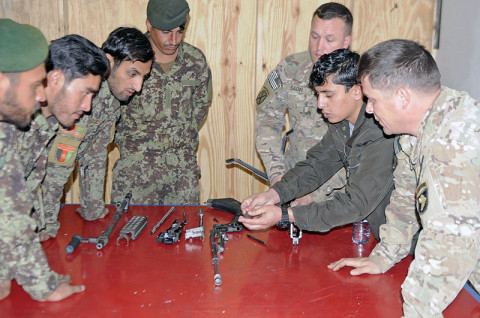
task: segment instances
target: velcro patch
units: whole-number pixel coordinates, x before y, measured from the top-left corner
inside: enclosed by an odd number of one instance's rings
[[[426,182],[427,181],[424,181],[417,186],[416,193],[416,204],[417,210],[420,215],[424,213],[426,210],[428,206],[428,186]]]
[[[62,144],[58,144],[56,155],[57,161],[60,163],[68,162],[75,152],[76,148],[68,145]]]
[[[274,91],[279,88],[283,86],[283,84],[279,76],[277,71],[272,71],[268,76],[268,80],[270,84],[270,85]]]
[[[258,106],[259,105],[265,101],[265,100],[268,96],[269,95],[268,90],[264,87],[262,87],[262,88],[258,94],[256,98],[256,102]]]

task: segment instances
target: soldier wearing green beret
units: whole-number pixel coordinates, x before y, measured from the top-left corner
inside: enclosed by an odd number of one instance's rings
[[[0,165],[0,243],[0,299],[8,297],[11,287],[11,282],[14,278],[33,299],[44,301],[57,301],[84,290],[84,286],[70,286],[70,276],[56,274],[49,267],[47,259],[39,241],[39,235],[35,233],[36,223],[30,216],[33,206],[33,198],[25,177],[25,169],[19,149],[18,133],[28,128],[32,116],[39,108],[39,104],[46,99],[43,83],[46,78],[45,59],[48,53],[48,44],[42,33],[32,26],[18,23],[8,19],[0,19]]]
[[[122,109],[122,115],[116,129],[115,139],[120,151],[120,157],[113,170],[112,199],[119,202],[126,191],[132,191],[133,202],[143,204],[199,204],[199,170],[196,153],[199,141],[198,131],[206,117],[211,100],[211,73],[204,55],[199,49],[183,41],[189,7],[185,0],[150,0],[147,7],[147,34],[155,53],[155,59],[149,79],[145,81],[141,94],[134,96],[127,108]],[[137,172],[133,179],[131,171]]]

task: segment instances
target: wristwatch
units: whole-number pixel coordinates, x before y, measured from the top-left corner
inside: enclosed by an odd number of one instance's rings
[[[280,221],[278,222],[277,222],[276,226],[282,229],[286,229],[289,225],[290,224],[288,212],[289,205],[287,204],[282,204],[281,206],[282,216]]]

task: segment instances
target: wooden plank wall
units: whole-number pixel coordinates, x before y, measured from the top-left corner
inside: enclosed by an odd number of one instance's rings
[[[185,40],[203,50],[212,69],[214,98],[206,121],[200,132],[200,143],[198,155],[201,172],[201,203],[208,198],[223,197],[233,197],[240,200],[255,192],[267,189],[266,185],[249,173],[237,167],[226,167],[225,159],[235,157],[259,167],[263,167],[254,147],[255,97],[270,70],[285,56],[308,48],[308,36],[312,14],[317,7],[328,1],[306,0],[190,0],[190,21],[187,28]],[[32,24],[40,28],[49,40],[71,33],[81,34],[100,46],[111,31],[118,26],[134,26],[145,32],[145,15],[147,0],[0,0],[0,17],[11,18],[19,22]],[[434,24],[435,0],[344,0],[339,2],[345,5],[352,11],[354,18],[353,40],[351,48],[361,53],[376,43],[391,38],[405,38],[419,41],[431,49]],[[66,202],[78,203],[78,185],[72,180],[66,195]],[[112,147],[109,157],[111,167],[119,153]],[[110,173],[106,185],[106,201],[110,202]]]

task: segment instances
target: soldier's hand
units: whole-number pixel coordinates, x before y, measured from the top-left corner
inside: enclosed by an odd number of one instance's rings
[[[380,268],[373,262],[367,257],[362,257],[358,258],[343,258],[337,261],[332,263],[326,266],[334,271],[338,271],[341,267],[348,266],[356,268],[352,270],[351,269],[350,274],[354,276],[364,274],[380,274],[381,272]]]
[[[51,236],[43,232],[40,232],[39,235],[40,242],[43,242],[51,238]]]
[[[272,180],[271,185],[274,185],[276,182],[281,181],[282,177],[281,175],[276,177]]]
[[[255,194],[249,197],[242,202],[241,207],[243,214],[249,213],[252,217],[254,215],[250,212],[266,205],[272,205],[278,203],[280,199],[276,191],[272,189],[267,190],[267,191]]]
[[[274,226],[277,222],[281,220],[281,208],[275,205],[267,205],[256,209],[253,211],[249,212],[252,218],[246,218],[242,216],[239,217],[239,221],[246,227],[251,230],[264,230]]]
[[[5,298],[10,294],[11,290],[11,281],[6,281],[8,282],[0,283],[0,300],[4,299]]]
[[[60,275],[59,280],[59,284],[57,288],[53,293],[48,296],[38,301],[47,301],[54,302],[62,300],[76,293],[82,292],[86,289],[84,285],[70,285],[71,280],[69,275]]]
[[[307,205],[313,202],[313,198],[308,194],[307,195],[300,197],[294,200],[290,205],[291,207],[298,206]]]

